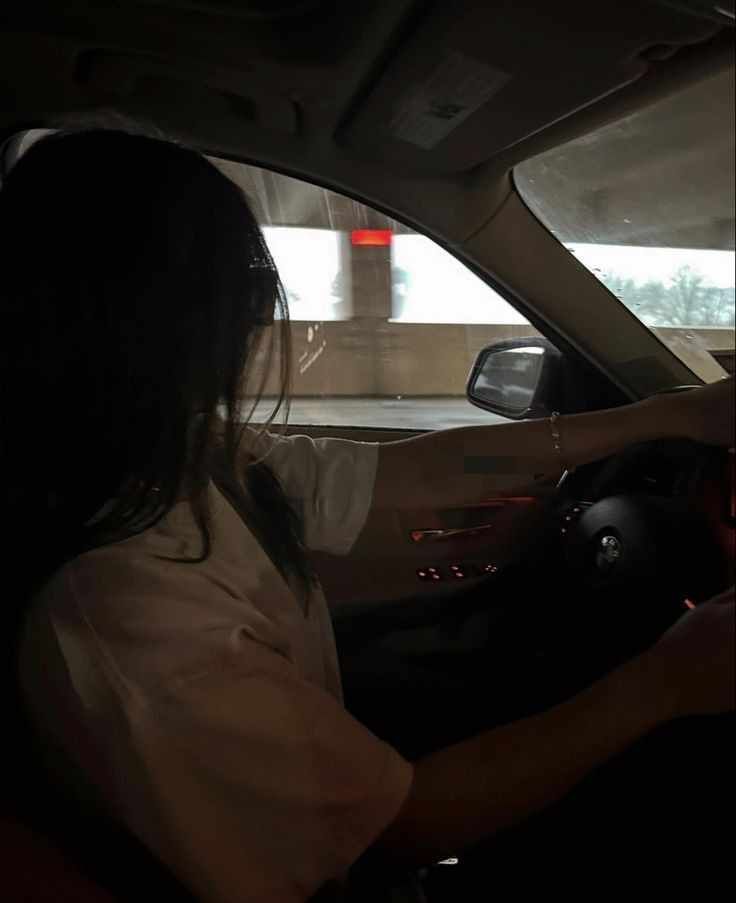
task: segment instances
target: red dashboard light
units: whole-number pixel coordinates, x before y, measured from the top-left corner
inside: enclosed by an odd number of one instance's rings
[[[390,246],[392,239],[392,230],[386,229],[364,229],[362,230],[353,230],[351,233],[351,244],[354,246]]]

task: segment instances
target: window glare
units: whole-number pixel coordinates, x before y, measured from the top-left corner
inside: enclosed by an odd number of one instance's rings
[[[734,327],[734,253],[730,251],[660,247],[660,248],[569,243],[565,246],[635,313],[649,326]]]
[[[454,257],[429,239],[419,235],[395,235],[392,244],[392,285],[393,315],[391,322],[453,324],[528,324],[527,320],[496,292]]]
[[[263,234],[280,275],[287,297],[290,319],[312,321],[344,319],[346,315],[345,306],[349,301],[344,290],[343,268],[340,254],[339,233],[325,229],[263,226]]]

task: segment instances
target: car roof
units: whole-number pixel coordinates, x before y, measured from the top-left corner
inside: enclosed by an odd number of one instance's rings
[[[622,96],[633,109],[655,88],[659,93],[691,71],[724,64],[732,49],[734,0],[631,0],[591,3],[587,0],[499,0],[495,2],[391,0],[352,5],[331,0],[140,0],[128,3],[26,0],[7,4],[1,14],[5,83],[13,88],[6,109],[25,116],[106,110],[159,123],[163,129],[186,133],[191,143],[217,151],[272,158],[298,170],[299,149],[308,148],[311,167],[339,155],[348,165],[364,163],[415,177],[458,179],[482,166],[507,166],[536,152],[546,144],[583,129],[593,110],[615,109]]]

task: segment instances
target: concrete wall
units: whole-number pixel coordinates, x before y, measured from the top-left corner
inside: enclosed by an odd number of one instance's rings
[[[325,396],[414,396],[463,395],[470,368],[478,352],[485,346],[508,338],[538,335],[532,327],[523,325],[449,325],[394,323],[372,317],[357,317],[350,320],[314,323],[296,322],[292,324],[293,350],[294,397]],[[734,329],[657,329],[664,342],[672,345],[683,358],[701,366],[704,352],[710,350],[734,350]],[[266,395],[277,392],[277,380],[272,376],[267,382]]]

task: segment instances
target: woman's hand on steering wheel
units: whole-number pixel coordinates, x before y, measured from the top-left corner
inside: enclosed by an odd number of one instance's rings
[[[664,678],[663,686],[672,706],[671,714],[676,717],[724,713],[735,710],[736,702],[736,612],[734,606],[734,586],[686,614],[667,631],[650,651],[649,658],[662,668],[657,670]]]
[[[734,377],[729,377],[714,383],[688,391],[658,395],[649,399],[653,416],[664,418],[673,426],[675,434],[709,445],[733,448],[736,443],[736,405]]]

